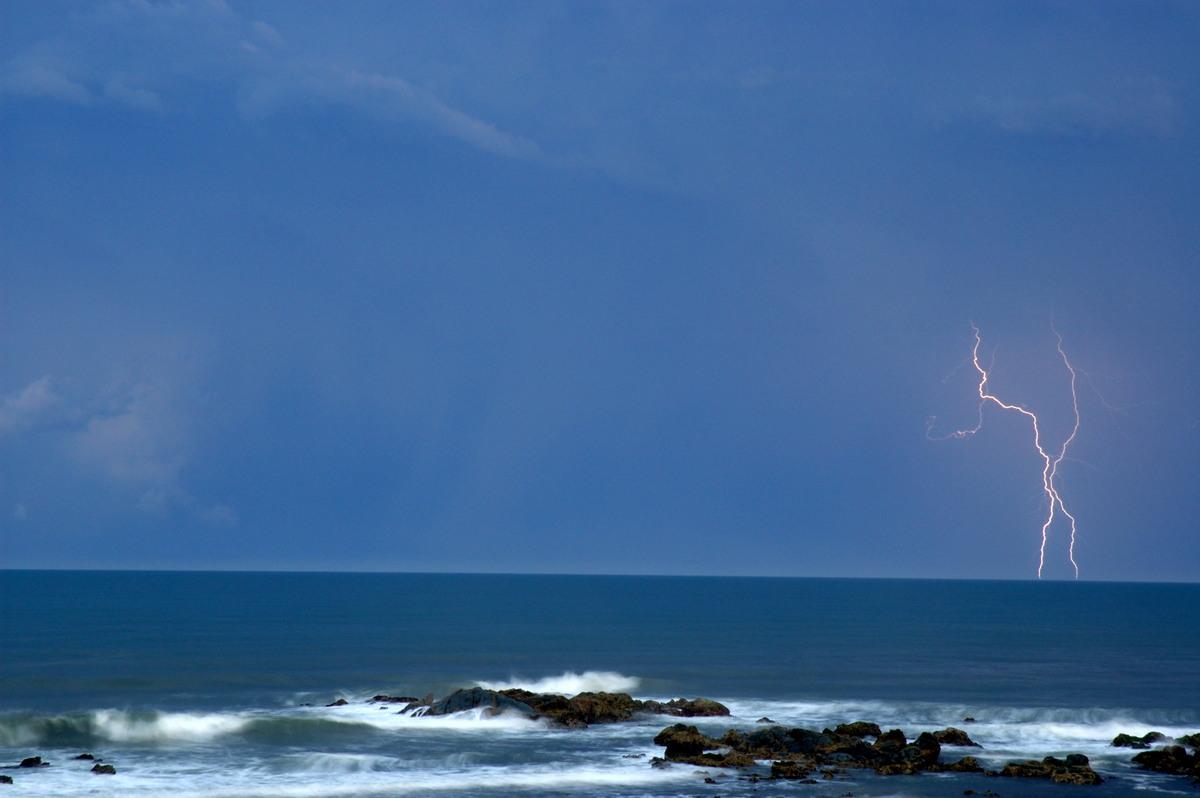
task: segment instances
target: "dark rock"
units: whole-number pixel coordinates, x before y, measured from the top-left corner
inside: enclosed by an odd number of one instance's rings
[[[808,778],[811,774],[811,769],[804,767],[800,762],[793,760],[780,760],[772,762],[770,779],[779,780],[798,780]]]
[[[724,746],[721,742],[701,733],[695,726],[688,726],[681,723],[677,723],[662,730],[652,741],[657,745],[666,746],[665,758],[669,760],[677,760],[683,757],[694,757],[708,750],[718,749]]]
[[[84,753],[73,758],[76,760],[80,760],[95,761],[96,757],[89,753]]]
[[[682,698],[675,699],[664,704],[671,709],[667,714],[689,717],[709,717],[730,716],[730,710],[721,703],[701,697],[689,701]]]
[[[848,736],[861,738],[866,736],[879,737],[881,733],[880,727],[876,723],[861,721],[857,721],[852,723],[838,725],[834,731],[837,734]]]
[[[419,699],[412,697],[395,697],[381,694],[373,697],[368,703],[401,703],[410,704],[417,703]]]
[[[0,784],[14,784],[12,777],[5,774],[0,775]]]
[[[1194,784],[1200,784],[1200,753],[1189,754],[1183,745],[1173,745],[1157,750],[1145,751],[1134,756],[1132,760],[1135,765],[1141,769],[1183,776],[1190,778]]]
[[[972,723],[976,722],[976,719],[972,717],[967,717],[963,718],[962,722],[967,723]]]
[[[1178,743],[1195,749],[1200,748],[1200,733],[1193,733],[1195,734],[1184,735],[1176,739]]]
[[[1140,737],[1123,733],[1116,736],[1112,741],[1111,746],[1116,747],[1126,747],[1136,749],[1149,749],[1153,743],[1163,742],[1169,739],[1163,734],[1156,731],[1152,731]]]
[[[959,760],[959,761],[942,766],[942,770],[948,772],[963,772],[980,773],[985,771],[979,764],[975,757],[970,756],[966,756]]]
[[[769,717],[763,716],[756,721],[756,723],[765,724],[774,724],[775,722],[771,719]]]
[[[899,729],[893,729],[885,733],[879,734],[874,744],[875,748],[894,747],[904,747],[907,743],[907,739],[903,731]]]
[[[325,705],[327,707],[336,707],[345,706],[349,704],[347,700],[343,698],[339,698],[332,702]]]
[[[40,756],[34,756],[22,760],[17,767],[20,768],[37,768],[50,766],[48,762],[43,762]]]
[[[521,689],[510,689],[501,692],[506,696],[530,706],[537,717],[545,717],[558,725],[570,728],[582,728],[592,724],[625,721],[632,719],[636,713],[643,712],[645,702],[639,701],[624,693],[584,692],[570,698],[557,694],[539,694]],[[660,707],[667,706],[656,702],[648,702]]]
[[[935,739],[942,745],[965,747],[982,747],[970,739],[966,732],[954,727],[948,727],[945,729],[932,733]]]
[[[428,707],[425,714],[432,716],[440,716],[483,707],[486,714],[499,714],[506,711],[516,712],[529,716],[535,715],[534,709],[527,704],[496,691],[478,687],[467,689],[460,689]]]
[[[1103,780],[1086,762],[1086,756],[1083,764],[1071,765],[1066,761],[1050,756],[1039,762],[1031,760],[1020,763],[1009,763],[1000,771],[999,776],[1012,777],[1044,778],[1056,783],[1065,783],[1085,785],[1099,785]],[[1071,755],[1073,761],[1079,761],[1073,758],[1084,755]]]
[[[116,770],[114,766],[110,764],[103,764],[97,763],[92,767],[91,772],[98,775],[116,775]]]

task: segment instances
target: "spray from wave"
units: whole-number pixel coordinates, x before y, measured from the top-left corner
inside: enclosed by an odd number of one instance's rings
[[[589,671],[581,673],[568,672],[555,676],[549,676],[534,680],[521,679],[514,676],[508,681],[495,682],[485,681],[479,682],[479,686],[494,690],[522,688],[538,693],[552,693],[572,696],[584,692],[629,692],[636,689],[640,684],[640,679],[611,671]]]

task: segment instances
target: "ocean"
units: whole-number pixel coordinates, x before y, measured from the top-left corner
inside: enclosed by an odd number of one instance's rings
[[[965,793],[1034,796],[1200,794],[1185,778],[1136,770],[1129,762],[1135,751],[1109,745],[1117,733],[1200,733],[1200,585],[1108,583],[525,575],[0,571],[0,766],[40,755],[47,767],[0,770],[14,779],[0,796],[195,796],[199,798],[405,796],[958,796]],[[641,699],[710,698],[728,705],[731,717],[685,719],[715,738],[732,728],[754,730],[763,716],[783,726],[816,729],[862,720],[915,734],[956,726],[983,748],[943,748],[943,762],[973,754],[988,769],[1013,761],[1082,752],[1105,781],[1094,788],[965,773],[883,776],[854,769],[809,783],[768,779],[769,762],[752,771],[651,764],[664,751],[652,738],[677,718],[653,716],[570,730],[512,715],[488,716],[477,710],[432,718],[368,700],[378,694],[421,697],[476,685],[550,692],[623,691]],[[115,767],[116,775],[93,775],[86,752]]]

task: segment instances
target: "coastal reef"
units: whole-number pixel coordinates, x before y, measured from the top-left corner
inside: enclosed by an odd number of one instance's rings
[[[414,715],[439,716],[482,708],[485,714],[517,713],[533,719],[541,719],[561,728],[585,728],[591,725],[628,721],[639,715],[663,715],[681,717],[713,717],[730,715],[728,708],[718,702],[704,698],[688,699],[680,698],[664,702],[636,699],[625,693],[583,692],[571,697],[556,693],[537,693],[521,688],[495,690],[477,686],[456,690],[438,701],[430,694],[423,699],[377,695],[369,703],[405,704],[400,712]],[[326,705],[332,707],[349,705],[345,699],[340,698]]]

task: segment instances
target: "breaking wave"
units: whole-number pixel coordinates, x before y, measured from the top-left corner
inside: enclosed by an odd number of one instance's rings
[[[589,670],[582,673],[568,672],[555,676],[549,676],[534,680],[529,680],[511,677],[509,681],[480,681],[479,686],[489,689],[496,690],[523,688],[536,693],[553,693],[571,696],[584,692],[629,692],[638,688],[641,682],[637,677],[632,677],[611,671],[593,671]]]

